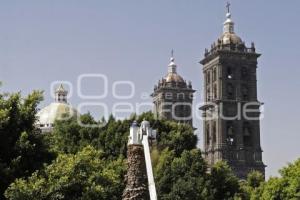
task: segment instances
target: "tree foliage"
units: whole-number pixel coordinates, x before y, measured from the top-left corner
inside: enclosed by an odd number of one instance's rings
[[[239,191],[239,181],[238,179],[233,173],[229,166],[224,162],[221,161],[217,163],[211,168],[211,173],[210,177],[211,181],[212,193],[214,199],[233,199],[233,198]]]
[[[174,122],[156,120],[150,111],[139,116],[133,116],[129,119],[123,120],[116,120],[112,115],[104,125],[103,122],[97,122],[88,114],[80,115],[80,121],[84,124],[94,126],[80,126],[76,117],[74,117],[65,121],[56,121],[52,139],[52,148],[59,152],[70,153],[75,153],[87,145],[91,145],[98,149],[102,150],[106,158],[117,158],[120,154],[126,157],[129,128],[132,122],[135,120],[140,123],[144,119],[149,120],[154,129],[157,129],[158,134],[157,143],[157,147],[160,151],[166,148],[174,149],[176,155],[180,155],[185,150],[190,150],[196,148],[197,138],[193,131],[192,127],[185,125],[181,125]]]
[[[127,145],[128,139],[130,122],[127,120],[122,121],[116,120],[111,116],[106,123],[102,122],[96,122],[90,114],[85,114],[80,116],[80,122],[85,125],[78,124],[78,118],[74,117],[63,121],[56,121],[53,133],[50,137],[51,145],[54,150],[60,153],[75,153],[79,151],[88,145],[91,145],[97,149],[101,150],[106,158],[110,158],[113,159],[117,158],[121,155],[126,156]]]
[[[155,167],[157,190],[159,195],[159,199],[167,200],[180,199],[184,200],[193,199],[208,199],[209,195],[208,184],[208,175],[206,172],[206,166],[199,150],[193,149],[195,150],[185,151],[177,158],[174,150],[171,151],[167,149],[165,149],[160,156],[158,164]]]
[[[272,177],[266,182],[261,184],[260,186],[255,193],[252,194],[251,199],[260,200],[258,199],[265,200],[279,200],[283,199],[296,200],[300,199],[300,159],[299,159],[294,162],[295,163],[290,164],[279,171],[281,176],[282,177]]]
[[[22,98],[20,93],[12,94],[0,94],[0,178],[0,199],[3,199],[3,193],[10,183],[16,178],[28,176],[36,170],[41,168],[43,164],[48,162],[54,157],[49,151],[47,146],[43,141],[43,137],[34,126],[36,118],[37,106],[42,99],[42,92],[35,91],[24,98]]]
[[[87,200],[100,199],[115,200],[120,199],[122,192],[123,185],[124,163],[122,158],[112,162],[108,162],[102,159],[102,152],[95,150],[92,146],[87,146],[77,153],[75,154],[60,154],[54,162],[43,170],[36,172],[28,179],[18,179],[10,186],[6,192],[7,199],[22,200]]]
[[[126,171],[125,162],[130,124],[135,120],[139,123],[145,119],[149,121],[153,128],[158,132],[157,141],[153,144],[151,154],[159,199],[166,200],[211,200],[220,199],[263,200],[300,199],[300,159],[279,171],[281,177],[272,177],[266,183],[262,174],[254,171],[249,174],[247,180],[239,181],[225,162],[218,162],[208,172],[207,165],[202,158],[201,151],[196,147],[197,138],[192,127],[172,121],[157,120],[150,111],[139,116],[133,114],[129,119],[117,120],[111,115],[108,120],[96,121],[89,113],[81,115],[79,119],[75,117],[62,121],[55,121],[54,132],[43,136],[35,126],[37,106],[42,99],[41,92],[36,91],[24,98],[19,93],[13,94],[0,94],[0,195],[0,199],[4,199],[4,190],[7,199],[14,200],[64,200],[117,199],[121,199],[121,195],[124,188],[124,175]]]
[[[237,199],[249,200],[251,199],[251,195],[255,195],[258,193],[257,191],[259,187],[264,181],[265,180],[264,175],[257,171],[253,171],[249,173],[246,180],[244,180],[240,181],[240,193],[236,195],[239,198]]]

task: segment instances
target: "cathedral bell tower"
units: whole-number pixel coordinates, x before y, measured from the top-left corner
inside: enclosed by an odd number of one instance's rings
[[[227,162],[234,172],[240,178],[245,178],[250,171],[255,170],[265,173],[265,166],[262,161],[262,152],[260,138],[260,114],[259,109],[262,104],[257,100],[257,60],[260,56],[255,49],[254,43],[252,43],[250,48],[246,46],[239,36],[235,34],[234,27],[233,19],[232,21],[228,3],[227,8],[226,21],[224,22],[223,33],[219,39],[211,45],[211,50],[205,50],[204,59],[199,62],[203,65],[204,81],[204,92],[205,104],[199,109],[203,110],[204,123],[203,127],[204,143],[204,152],[205,158],[209,166],[211,166],[218,161],[223,160]]]
[[[154,86],[154,91],[151,96],[153,97],[154,108],[154,112],[156,117],[175,121],[180,123],[184,123],[188,124],[192,126],[192,113],[193,93],[196,91],[192,89],[191,82],[187,83],[177,72],[177,65],[175,64],[175,60],[173,54],[173,50],[168,67],[168,72],[165,77],[158,81],[158,84]]]

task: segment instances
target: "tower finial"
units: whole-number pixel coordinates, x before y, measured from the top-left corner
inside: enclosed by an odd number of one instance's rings
[[[171,56],[170,61],[173,62],[174,62],[175,58],[174,60],[174,50],[172,48],[171,52]]]
[[[223,33],[234,33],[234,23],[231,18],[230,7],[231,4],[228,1],[226,5],[227,10],[226,17],[227,18],[225,22],[224,23]]]
[[[168,66],[168,73],[176,73],[176,65],[174,61],[175,61],[174,56],[174,51],[172,48],[171,53],[171,55],[170,62]]]
[[[230,2],[227,2],[226,6],[227,10],[227,13],[230,13],[230,6],[231,6]]]

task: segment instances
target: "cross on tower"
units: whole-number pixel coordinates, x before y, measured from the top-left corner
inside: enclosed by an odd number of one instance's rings
[[[171,56],[173,59],[174,54],[174,50],[172,48],[171,52]]]
[[[230,2],[227,2],[226,6],[227,10],[227,13],[230,13],[230,4],[231,6]]]

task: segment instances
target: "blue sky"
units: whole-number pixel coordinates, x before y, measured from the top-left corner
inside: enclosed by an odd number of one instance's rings
[[[179,72],[185,79],[193,81],[193,87],[197,90],[195,102],[202,102],[203,83],[202,66],[198,63],[203,57],[204,49],[210,46],[222,33],[222,24],[225,19],[225,1],[191,0],[108,0],[104,1],[92,0],[81,1],[77,0],[33,0],[21,1],[21,0],[0,1],[0,79],[3,83],[2,91],[21,91],[24,95],[35,89],[45,90],[45,99],[41,107],[53,102],[50,95],[50,86],[53,81],[62,80],[68,81],[74,85],[73,90],[77,89],[77,79],[79,75],[92,73],[105,74],[108,78],[108,97],[98,100],[87,100],[91,102],[100,102],[111,106],[120,101],[113,97],[111,90],[115,81],[131,81],[135,83],[135,95],[125,102],[135,103],[144,102],[151,102],[151,98],[144,98],[151,93],[154,85],[160,78],[166,74],[171,49],[175,49],[175,57]],[[267,176],[276,175],[278,170],[288,162],[300,157],[300,128],[299,117],[300,109],[298,105],[299,100],[300,70],[299,62],[300,54],[300,29],[299,25],[300,17],[300,1],[295,0],[285,1],[263,1],[259,0],[245,1],[231,0],[232,17],[236,24],[235,31],[248,45],[254,40],[258,52],[262,53],[258,67],[258,82],[259,100],[265,103],[264,118],[261,122],[262,147],[264,151],[263,158],[267,166]],[[103,83],[95,79],[84,82],[82,91],[86,94],[98,94],[103,92]],[[80,98],[74,91],[70,101],[74,106],[86,101]],[[195,120],[194,124],[198,128],[198,132],[202,145],[202,120]],[[102,111],[95,108],[88,108],[97,118]],[[127,90],[119,88],[119,94]]]

